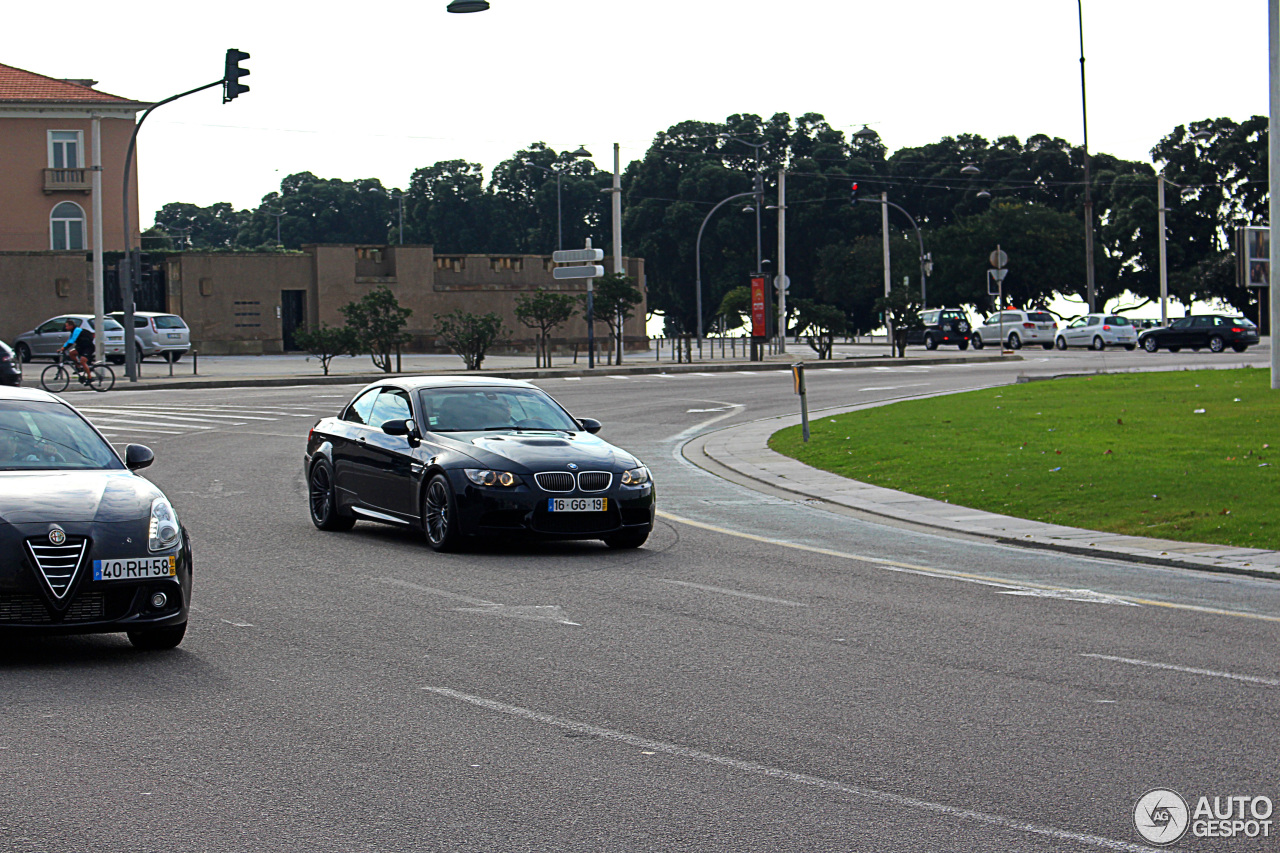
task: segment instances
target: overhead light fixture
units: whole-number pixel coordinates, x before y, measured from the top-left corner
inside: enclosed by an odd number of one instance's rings
[[[578,158],[586,158],[594,156],[582,145],[580,145],[579,149],[573,152],[571,156]]]
[[[976,194],[976,197],[982,199],[987,199],[991,198],[991,194],[984,190]]]
[[[854,133],[853,136],[857,138],[869,140],[878,140],[879,136],[876,131],[872,130],[865,123],[862,128]]]
[[[451,0],[447,7],[447,11],[451,13],[467,13],[484,11],[490,9],[490,3],[485,0]]]
[[[960,170],[962,174],[971,175],[981,173],[981,169],[977,166],[971,163],[969,163]]]

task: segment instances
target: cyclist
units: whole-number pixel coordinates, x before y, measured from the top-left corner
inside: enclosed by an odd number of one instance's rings
[[[89,374],[89,364],[95,352],[94,339],[94,331],[88,320],[83,320],[77,325],[75,320],[68,318],[64,324],[64,330],[72,333],[61,349],[72,355],[75,362],[79,367],[82,379]]]

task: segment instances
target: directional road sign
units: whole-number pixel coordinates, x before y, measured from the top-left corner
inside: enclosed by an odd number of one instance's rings
[[[598,248],[587,248],[585,249],[564,250],[553,252],[553,262],[558,263],[567,263],[594,262],[601,261],[604,256],[603,250]],[[589,277],[587,276],[556,276],[560,278]]]
[[[600,265],[587,265],[582,266],[558,267],[553,270],[553,278],[557,280],[591,278],[602,277],[605,269]],[[569,252],[555,254],[571,254]]]

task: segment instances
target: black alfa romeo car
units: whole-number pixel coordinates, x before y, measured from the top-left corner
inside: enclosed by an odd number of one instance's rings
[[[531,384],[512,380],[459,377],[415,377],[379,382],[362,389],[338,416],[320,420],[309,433],[305,461],[311,520],[321,530],[347,530],[359,519],[421,528],[429,545],[440,552],[453,549],[470,536],[528,535],[562,539],[601,539],[612,548],[636,548],[646,542],[655,518],[655,492],[649,471],[637,458],[597,437],[599,421],[573,417],[550,396]]]
[[[173,648],[180,643],[186,630],[191,586],[191,553],[188,539],[171,504],[155,485],[134,472],[152,463],[154,454],[142,445],[127,445],[124,458],[76,411],[56,396],[34,389],[0,388],[0,633],[45,633],[60,634],[126,632],[134,646],[146,649]]]

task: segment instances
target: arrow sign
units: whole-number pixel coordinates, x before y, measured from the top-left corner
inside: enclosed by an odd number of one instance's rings
[[[600,261],[604,258],[603,250],[598,248],[585,248],[587,249],[563,250],[554,252],[552,258],[555,263],[568,263],[595,262]],[[588,277],[586,276],[556,276],[560,278]],[[603,275],[602,272],[596,275]]]
[[[599,265],[588,265],[586,266],[558,267],[553,270],[553,278],[557,280],[592,278],[604,276],[604,267]],[[572,252],[556,253],[557,254],[569,254]],[[580,252],[593,250],[577,250]]]

